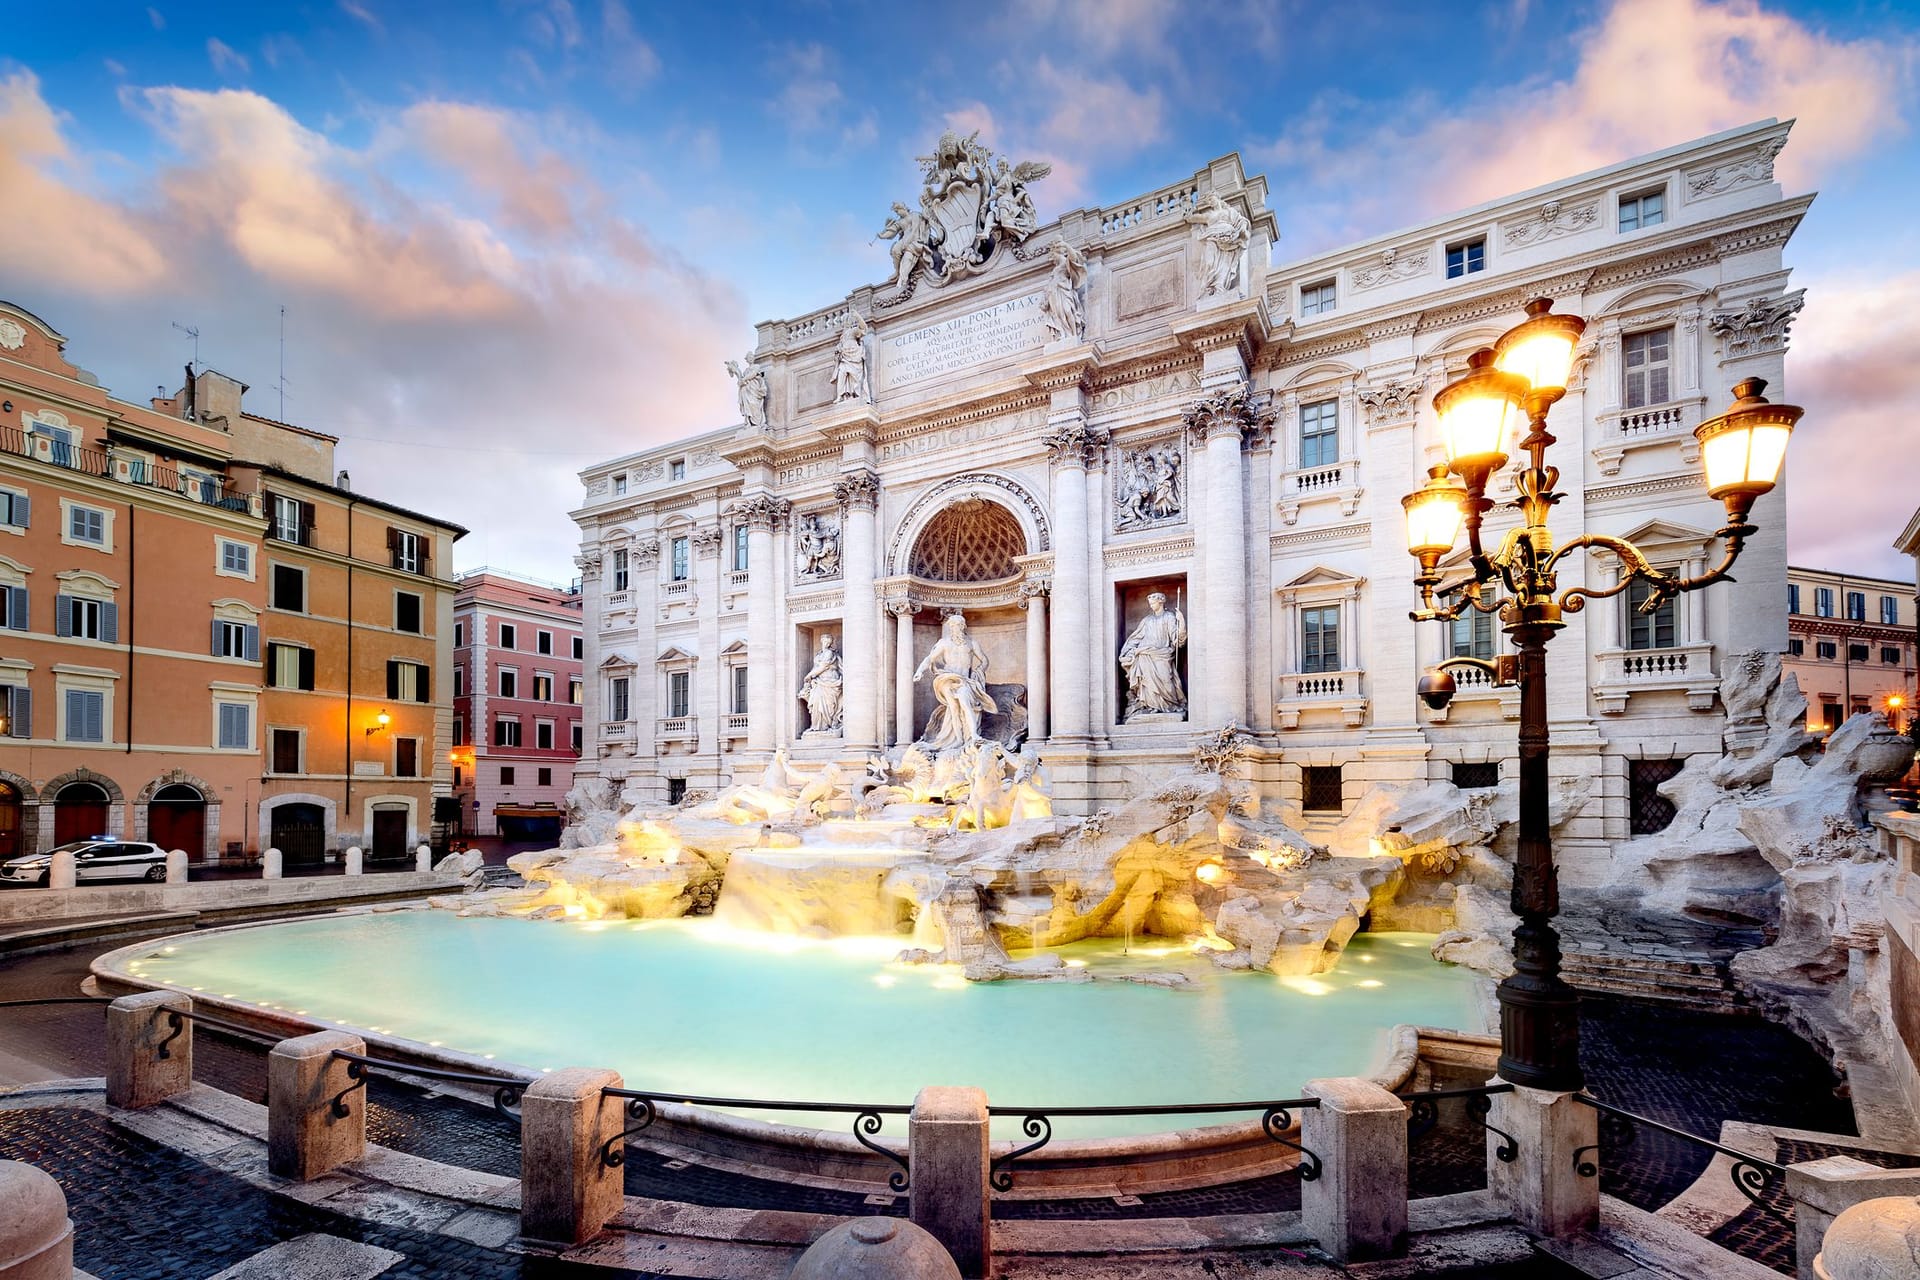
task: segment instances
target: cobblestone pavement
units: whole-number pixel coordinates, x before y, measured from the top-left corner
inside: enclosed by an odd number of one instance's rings
[[[1710,1234],[1709,1238],[1731,1250],[1790,1276],[1796,1273],[1795,1243],[1791,1220],[1793,1207],[1780,1180],[1763,1187],[1760,1197],[1766,1208],[1752,1207]],[[1884,1168],[1920,1168],[1920,1155],[1884,1152],[1839,1145],[1813,1143],[1792,1139],[1779,1140],[1774,1161],[1785,1166],[1844,1154]]]

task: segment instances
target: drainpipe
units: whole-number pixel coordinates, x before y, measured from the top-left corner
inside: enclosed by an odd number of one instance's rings
[[[135,536],[135,506],[130,500],[127,505],[128,589],[126,629],[127,673],[127,687],[124,699],[124,752],[130,755],[133,750],[133,710],[135,683],[133,668],[135,656],[134,634],[137,603],[137,542]]]
[[[353,512],[358,500],[350,497],[347,510],[346,570],[347,574],[346,605],[346,729],[343,750],[345,757],[342,822],[349,821],[351,816],[351,796],[353,784],[353,742],[351,735],[354,726],[352,720],[354,668],[353,651]],[[336,838],[340,834],[336,826]]]

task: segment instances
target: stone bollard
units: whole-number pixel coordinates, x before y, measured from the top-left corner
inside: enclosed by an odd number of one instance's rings
[[[0,1280],[69,1280],[73,1275],[73,1228],[63,1190],[53,1177],[30,1164],[0,1159]]]
[[[363,850],[356,845],[346,850],[344,858],[344,874],[351,876],[361,875],[363,871]]]
[[[177,849],[167,852],[165,882],[169,884],[185,884],[189,879],[188,858],[185,851]]]
[[[128,1109],[144,1108],[188,1090],[193,1084],[193,1027],[185,1019],[177,1029],[169,1017],[169,1011],[192,1012],[192,1000],[186,993],[157,990],[117,998],[107,1007],[107,1101],[111,1106]]]
[[[909,1120],[910,1221],[929,1232],[950,1254],[964,1277],[986,1277],[992,1273],[989,1172],[990,1168],[988,1098],[978,1088],[929,1086],[918,1091]]]
[[[283,874],[282,853],[278,848],[268,847],[262,857],[262,879],[281,879]]]
[[[420,873],[428,873],[431,869],[431,847],[425,844],[421,844],[415,850],[415,872]]]
[[[1540,1237],[1561,1238],[1591,1229],[1599,1218],[1599,1177],[1582,1177],[1575,1167],[1574,1152],[1598,1143],[1598,1110],[1576,1100],[1576,1094],[1517,1086],[1509,1093],[1491,1095],[1489,1125],[1511,1135],[1519,1152],[1512,1164],[1498,1160],[1493,1154],[1502,1140],[1490,1130],[1487,1135],[1489,1187],[1497,1200],[1522,1228]],[[1598,1150],[1585,1153],[1587,1158],[1597,1158]]]
[[[1813,1259],[1811,1274],[1817,1280],[1911,1280],[1920,1264],[1920,1197],[1900,1196],[1861,1201],[1840,1213],[1827,1230],[1821,1250]]]
[[[603,1089],[621,1087],[623,1077],[610,1069],[570,1068],[545,1074],[528,1087],[522,1098],[521,1235],[533,1240],[577,1245],[597,1236],[624,1202],[624,1166],[607,1167],[602,1149],[623,1130],[623,1100],[605,1096]]]
[[[1303,1094],[1320,1100],[1318,1106],[1301,1111],[1301,1144],[1321,1159],[1320,1177],[1301,1182],[1303,1223],[1322,1249],[1339,1263],[1392,1256],[1404,1248],[1408,1221],[1408,1111],[1404,1102],[1376,1083],[1362,1078],[1334,1078],[1308,1081]]]
[[[337,1116],[332,1109],[333,1100],[354,1084],[346,1061],[332,1057],[335,1050],[364,1055],[366,1045],[361,1038],[342,1032],[321,1032],[281,1041],[270,1051],[268,1069],[268,1163],[271,1174],[308,1182],[341,1165],[361,1159],[366,1153],[366,1094],[363,1086],[345,1094],[346,1117]]]
[[[76,884],[76,863],[72,851],[61,851],[53,853],[48,872],[47,888],[58,890],[73,889]]]
[[[843,1223],[821,1236],[805,1252],[789,1274],[788,1280],[960,1280],[961,1272],[949,1254],[931,1234],[912,1223],[885,1217],[868,1217]]]
[[[1798,1276],[1814,1276],[1814,1260],[1821,1251],[1823,1239],[1838,1217],[1856,1205],[1889,1197],[1920,1195],[1920,1168],[1890,1169],[1847,1156],[1837,1156],[1788,1166],[1785,1178],[1786,1192],[1794,1204]]]

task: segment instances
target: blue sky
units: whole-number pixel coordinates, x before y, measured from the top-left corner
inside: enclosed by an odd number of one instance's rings
[[[458,559],[566,578],[579,465],[726,420],[733,396],[720,362],[752,344],[752,321],[808,311],[886,273],[885,246],[870,243],[890,201],[915,187],[914,159],[944,127],[977,128],[999,151],[1056,165],[1036,191],[1043,217],[1141,194],[1234,149],[1270,180],[1286,259],[1768,115],[1800,119],[1779,170],[1790,191],[1822,191],[1789,256],[1810,301],[1796,331],[1788,391],[1811,411],[1793,460],[1793,557],[1857,571],[1899,571],[1888,544],[1920,494],[1861,480],[1892,447],[1920,457],[1920,322],[1911,317],[1920,253],[1911,215],[1920,163],[1912,128],[1917,15],[1900,5],[1636,0],[1581,4],[1196,4],[1165,0],[1030,0],[1022,5],[647,5],[617,0],[94,4],[83,1],[13,14],[0,41],[0,181],[11,223],[0,241],[0,291],[69,334],[71,355],[130,400],[173,385],[190,346],[171,321],[198,326],[202,359],[251,383],[250,408],[274,415],[277,308],[288,307],[287,418],[343,436],[340,457],[360,486],[472,525]]]

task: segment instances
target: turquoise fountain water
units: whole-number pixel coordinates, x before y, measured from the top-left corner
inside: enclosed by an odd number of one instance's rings
[[[977,1084],[997,1106],[1093,1105],[1252,1100],[1293,1096],[1310,1077],[1363,1074],[1381,1062],[1394,1023],[1473,1027],[1474,975],[1430,958],[1431,934],[1360,934],[1334,971],[1307,979],[1222,971],[1167,940],[1146,937],[1125,954],[1119,939],[1048,948],[1097,975],[1093,983],[965,982],[953,967],[894,963],[903,938],[812,939],[729,929],[708,919],[565,923],[457,916],[441,910],[322,918],[181,938],[128,963],[138,976],[541,1070],[573,1066],[616,1067],[633,1088],[767,1099],[908,1103],[923,1084]],[[1181,1127],[1175,1119],[1143,1116],[1060,1123],[1062,1138],[1141,1133]],[[1171,971],[1187,974],[1192,987],[1169,989],[1116,980],[1120,974]],[[758,1118],[839,1127],[833,1118],[753,1112]]]

